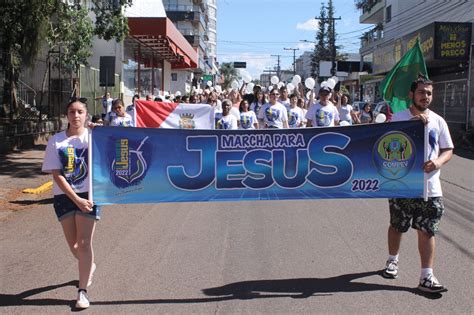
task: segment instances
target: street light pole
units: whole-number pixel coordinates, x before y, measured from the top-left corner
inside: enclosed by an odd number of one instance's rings
[[[293,74],[295,77],[296,73],[296,56],[295,54],[296,50],[299,50],[299,48],[284,48],[284,50],[292,50],[293,52]]]

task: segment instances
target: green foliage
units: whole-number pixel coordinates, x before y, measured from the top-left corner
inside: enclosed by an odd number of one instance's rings
[[[94,7],[92,10],[96,16],[95,35],[106,40],[110,40],[114,37],[117,42],[122,41],[127,36],[129,29],[127,19],[122,13],[122,8],[132,5],[133,0],[117,0],[113,1],[93,0]]]
[[[226,89],[232,86],[231,85],[232,81],[237,80],[238,80],[239,74],[238,70],[234,68],[233,63],[229,62],[230,63],[222,63],[220,67],[219,71],[224,80],[222,84],[222,89]]]

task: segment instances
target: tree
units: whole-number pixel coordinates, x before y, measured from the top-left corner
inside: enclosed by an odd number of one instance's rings
[[[326,7],[322,1],[321,5],[320,14],[318,22],[318,30],[316,34],[315,43],[315,47],[312,55],[311,62],[311,76],[316,79],[319,75],[319,71],[320,69],[319,65],[320,61],[324,60],[328,60],[329,54],[327,42],[327,30],[328,26],[327,19]]]
[[[220,67],[219,72],[223,78],[222,88],[225,89],[230,88],[231,86],[232,81],[237,80],[238,80],[239,74],[238,70],[234,68],[233,63],[229,62],[230,63],[222,63]]]
[[[128,33],[128,25],[126,17],[122,15],[123,7],[132,5],[132,0],[118,0],[110,1],[92,0],[93,5],[91,9],[81,6],[82,0],[67,1],[59,0],[19,0],[15,1],[3,1],[0,5],[0,44],[2,57],[0,63],[5,75],[3,105],[4,111],[9,112],[10,119],[16,118],[18,111],[18,102],[16,96],[16,89],[20,73],[23,68],[30,66],[38,54],[40,46],[46,42],[50,50],[61,49],[61,64],[73,71],[76,72],[80,64],[87,64],[87,59],[91,53],[93,34],[108,41],[114,37],[117,41],[123,40]],[[96,19],[94,24],[88,15],[89,10],[94,13]]]

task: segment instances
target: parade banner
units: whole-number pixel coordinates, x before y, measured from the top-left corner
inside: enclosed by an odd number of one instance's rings
[[[93,129],[91,145],[92,157],[92,192],[94,202],[99,205],[113,204],[175,202],[210,201],[270,200],[287,199],[423,197],[424,179],[422,168],[424,157],[424,126],[421,121],[398,122],[341,127],[323,128],[248,130],[204,130],[100,127]]]
[[[207,104],[192,104],[178,103],[160,102],[137,100],[136,103],[136,127],[160,128],[201,129],[214,129],[214,112],[213,107]]]

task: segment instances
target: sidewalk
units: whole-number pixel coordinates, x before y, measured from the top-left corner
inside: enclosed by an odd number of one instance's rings
[[[17,150],[4,155],[0,155],[0,220],[6,219],[11,212],[32,208],[35,204],[42,203],[52,203],[52,194],[51,190],[45,192],[41,194],[28,194],[22,193],[23,189],[30,188],[35,188],[51,180],[51,175],[42,173],[41,168],[44,156],[45,145],[36,145],[33,149],[23,150]]]

